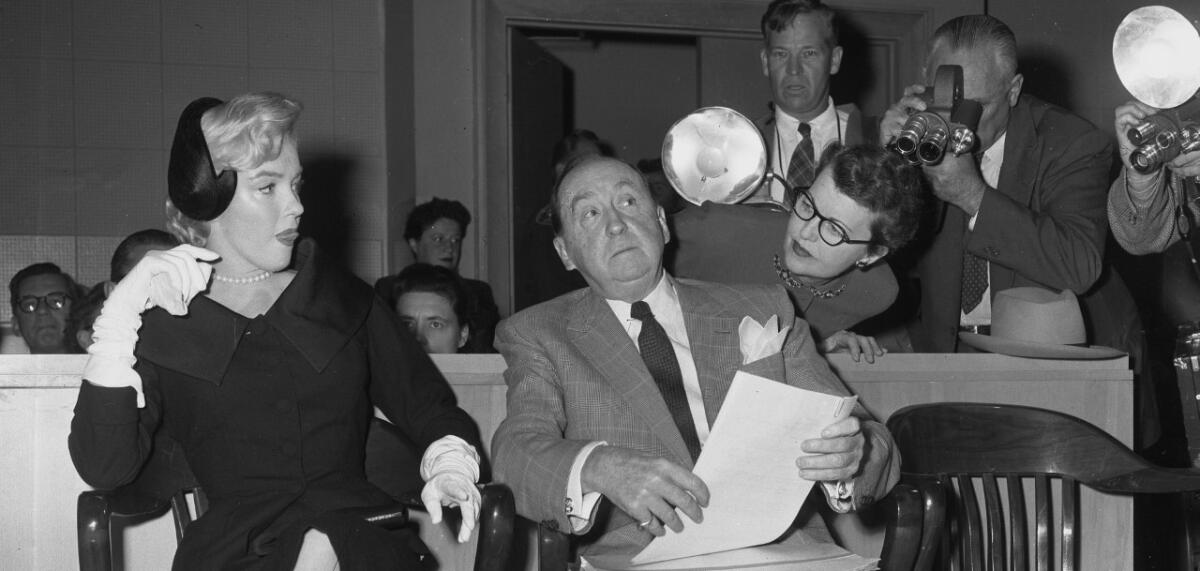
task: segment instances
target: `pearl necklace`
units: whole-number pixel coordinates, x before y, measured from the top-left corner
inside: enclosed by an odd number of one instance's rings
[[[776,254],[773,260],[774,266],[778,274],[787,286],[797,289],[806,289],[815,297],[821,299],[828,299],[836,297],[845,291],[846,283],[844,283],[836,289],[824,290],[803,282],[795,278],[788,269],[784,267],[780,262],[779,256]]]
[[[272,272],[263,270],[262,273],[248,277],[227,277],[214,273],[212,278],[216,281],[236,285],[244,285],[262,281],[266,279],[272,275]]]

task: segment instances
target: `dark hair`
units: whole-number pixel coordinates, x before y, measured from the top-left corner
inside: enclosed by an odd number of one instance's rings
[[[179,241],[176,237],[165,231],[156,229],[144,229],[129,235],[118,244],[110,262],[110,280],[115,283],[123,279],[140,259],[131,259],[131,255],[134,250],[143,246],[161,246],[165,249],[169,249],[179,245]]]
[[[929,45],[930,54],[937,45],[944,44],[952,51],[982,49],[995,55],[1007,74],[1016,74],[1018,60],[1015,34],[1004,22],[991,16],[979,14],[956,17],[942,24],[934,33]]]
[[[566,167],[566,163],[577,157],[586,143],[595,147],[600,155],[610,157],[616,155],[610,144],[600,139],[596,133],[587,129],[574,129],[558,141],[553,150],[552,158],[555,171],[559,172]]]
[[[33,264],[18,271],[11,279],[9,285],[11,307],[14,317],[17,313],[19,289],[20,283],[27,278],[39,275],[60,275],[66,283],[66,294],[73,300],[79,296],[78,287],[70,276],[62,271],[56,264],[47,262]]]
[[[909,242],[915,235],[923,217],[924,195],[919,167],[912,166],[895,153],[876,145],[845,146],[833,144],[823,152],[817,172],[821,173],[828,168],[833,182],[839,191],[876,215],[871,227],[872,238],[877,244],[888,247],[893,253]]]
[[[391,302],[394,307],[404,293],[417,292],[425,292],[440,295],[449,302],[461,326],[468,326],[468,298],[465,286],[455,272],[445,267],[422,263],[415,263],[403,269],[396,277],[392,285]]]
[[[653,195],[650,191],[650,186],[644,174],[638,169],[626,162],[615,158],[593,155],[587,155],[570,162],[556,180],[551,194],[549,206],[550,207],[551,223],[555,236],[560,236],[563,228],[560,200],[563,181],[572,173],[580,167],[600,159],[606,159],[618,162],[627,166],[641,178],[643,186],[653,199]]]
[[[789,27],[797,16],[809,14],[819,16],[828,29],[829,47],[837,46],[839,41],[839,32],[836,14],[833,9],[818,0],[773,0],[762,17],[760,26],[764,42],[768,41],[770,32],[779,32]]]
[[[66,323],[64,342],[72,351],[83,351],[83,347],[78,344],[76,333],[79,331],[92,328],[93,323],[99,315],[106,297],[106,283],[102,282],[95,285],[77,301],[72,304],[70,313]]]
[[[430,201],[416,206],[408,216],[404,234],[405,240],[419,240],[425,231],[441,219],[449,219],[459,224],[462,233],[465,237],[472,216],[463,204],[455,200],[451,200],[434,197]]]

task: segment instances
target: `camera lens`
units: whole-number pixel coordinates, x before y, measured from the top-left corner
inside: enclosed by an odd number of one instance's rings
[[[1145,145],[1153,141],[1153,136],[1158,130],[1158,125],[1152,121],[1147,121],[1130,128],[1127,132],[1127,137],[1132,144],[1139,146]]]
[[[926,164],[935,164],[941,160],[944,154],[946,145],[949,135],[946,129],[942,125],[928,131],[925,137],[918,148],[917,153],[922,162]]]
[[[1163,149],[1154,144],[1150,144],[1141,146],[1133,151],[1130,156],[1130,162],[1135,171],[1144,174],[1156,170],[1164,162],[1168,160]]]
[[[902,128],[900,133],[895,142],[895,147],[898,152],[903,155],[910,155],[916,151],[920,141],[924,138],[930,122],[924,113],[918,113],[911,115]]]

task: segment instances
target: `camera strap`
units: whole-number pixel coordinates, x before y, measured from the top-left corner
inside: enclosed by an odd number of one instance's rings
[[[1196,255],[1197,246],[1194,242],[1193,230],[1196,226],[1195,214],[1190,206],[1200,199],[1200,189],[1191,177],[1178,177],[1180,188],[1175,214],[1176,228],[1187,251],[1191,267],[1197,278],[1200,279],[1200,263]]]

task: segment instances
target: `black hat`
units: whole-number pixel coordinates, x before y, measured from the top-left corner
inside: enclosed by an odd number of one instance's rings
[[[193,220],[208,221],[220,215],[230,204],[237,184],[236,171],[225,170],[218,174],[215,170],[201,126],[201,118],[206,111],[223,103],[220,99],[205,97],[194,100],[186,107],[180,116],[171,151],[168,172],[168,190],[171,201],[180,212]]]

